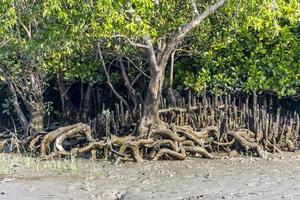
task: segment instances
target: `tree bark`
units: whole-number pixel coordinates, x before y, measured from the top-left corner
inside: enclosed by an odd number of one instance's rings
[[[139,127],[139,135],[144,136],[142,135],[148,134],[147,133],[149,129],[152,124],[159,124],[160,122],[158,110],[159,109],[160,99],[162,91],[163,84],[165,76],[165,66],[161,65],[160,67],[159,65],[159,70],[152,74],[151,77],[147,91],[144,106],[143,115],[140,122]]]
[[[171,89],[173,85],[174,71],[174,59],[176,50],[174,50],[171,55],[170,68],[170,87]]]
[[[44,130],[44,120],[45,114],[44,109],[44,105],[42,101],[39,102],[31,103],[29,110],[30,114],[30,119],[28,133],[30,135],[35,132],[43,132]]]
[[[120,66],[121,70],[122,77],[124,81],[124,84],[127,89],[128,93],[128,96],[129,100],[131,99],[134,105],[135,108],[137,106],[137,102],[136,93],[133,87],[132,88],[132,83],[130,81],[124,65],[122,56],[120,56],[119,61]],[[129,61],[128,62],[129,64]]]
[[[21,125],[25,133],[27,132],[29,123],[25,116],[25,115],[21,108],[18,100],[17,93],[13,84],[7,75],[4,76],[6,83],[7,81],[8,88],[11,93],[12,96],[10,100],[12,103],[19,119]]]
[[[99,42],[98,44],[97,42],[97,49],[100,60],[102,64],[103,68],[107,81],[107,83],[113,93],[118,99],[124,103],[124,104],[128,109],[129,111],[129,106],[126,100],[121,97],[115,89],[112,84],[110,78],[109,72],[106,68],[106,64],[104,60],[100,46]]]
[[[81,115],[81,119],[83,122],[87,122],[89,109],[90,109],[90,103],[91,95],[93,87],[94,84],[92,83],[91,85],[90,83],[85,94],[84,100],[83,103],[82,111]]]
[[[70,86],[59,76],[57,76],[57,82],[60,96],[61,104],[62,119],[65,123],[66,121],[66,120],[74,118],[72,116],[73,114],[77,112],[75,107],[73,105],[68,94],[68,90]]]
[[[146,45],[134,44],[137,47],[145,48],[147,51],[150,64],[151,77],[149,85],[147,90],[145,103],[144,104],[144,108],[143,115],[139,124],[138,132],[140,136],[145,136],[147,133],[151,125],[158,123],[160,123],[158,112],[163,83],[165,76],[165,69],[168,61],[171,55],[174,51],[176,47],[186,36],[189,32],[195,28],[207,17],[214,12],[219,8],[225,4],[226,0],[220,0],[211,6],[200,15],[193,0],[192,5],[194,9],[196,17],[191,21],[180,28],[172,34],[172,38],[166,39],[167,36],[161,37],[156,50],[154,49],[153,44],[149,36],[146,36],[144,39]]]

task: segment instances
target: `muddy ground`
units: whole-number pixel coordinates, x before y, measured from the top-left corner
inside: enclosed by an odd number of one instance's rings
[[[73,173],[72,170],[68,172],[42,171],[36,172],[25,168],[19,169],[23,161],[13,164],[13,173],[0,176],[0,200],[41,200],[45,199],[70,200],[99,199],[107,200],[120,199],[144,200],[145,199],[173,200],[180,199],[201,199],[199,200],[221,199],[254,200],[259,199],[263,200],[290,199],[296,200],[300,199],[300,152],[270,155],[265,159],[260,159],[249,157],[238,157],[214,160],[198,159],[193,159],[182,161],[166,161],[148,162],[140,164],[134,163],[127,163],[116,166],[103,161],[95,162],[84,160],[77,160],[76,163],[81,168],[80,172]]]

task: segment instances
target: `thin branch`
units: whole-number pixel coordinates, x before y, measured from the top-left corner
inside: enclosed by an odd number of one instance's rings
[[[60,74],[57,74],[57,79],[58,87],[62,89],[60,90],[63,90],[63,93],[61,94],[64,98],[67,95],[70,89],[75,83],[80,82],[78,81],[74,81],[71,83],[65,80],[64,81]]]
[[[137,66],[136,65],[129,57],[125,56],[126,59],[129,60],[133,67],[134,67],[142,74],[149,79],[152,78],[147,74],[142,70],[142,69]]]
[[[196,17],[196,18],[179,29],[179,30],[174,36],[169,43],[169,44],[162,55],[163,55],[161,59],[160,57],[159,63],[160,62],[163,60],[167,60],[172,52],[175,48],[183,39],[191,30],[195,28],[205,19],[211,14],[215,12],[215,11],[226,3],[226,0],[219,0],[219,1],[211,6],[207,9],[201,14]]]
[[[195,28],[206,18],[211,14],[213,13],[219,8],[225,4],[226,0],[219,0],[218,2],[214,4],[206,10],[201,14],[196,17],[196,18],[179,29],[178,33],[176,34],[175,35],[169,44],[165,51],[167,51],[163,54],[166,55],[168,57],[174,49],[182,40],[191,30]]]
[[[133,80],[131,83],[132,86],[134,86],[134,85],[140,77],[142,75],[141,71]]]
[[[6,73],[4,76],[5,79],[12,96],[12,98],[10,99],[13,105],[18,116],[23,129],[26,131],[28,127],[29,122],[28,121],[25,116],[24,112],[22,110],[18,101],[17,93],[15,89],[15,87],[12,82],[10,78]]]
[[[175,59],[176,47],[173,52],[171,54],[171,59],[170,63],[171,61],[170,66],[170,87],[174,86],[173,85],[174,71],[174,61],[175,61],[174,57]]]
[[[27,34],[29,39],[33,38],[32,37],[30,30],[26,27],[24,23],[18,18],[19,20],[20,25],[23,27]]]
[[[127,40],[130,44],[136,47],[148,49],[151,48],[149,46],[144,44],[133,42],[131,39],[124,35],[115,35],[111,37],[116,38],[123,38]]]
[[[4,47],[7,43],[9,43],[11,39],[9,39],[7,40],[2,43],[1,42],[0,48]]]
[[[119,56],[119,62],[121,70],[121,72],[125,85],[125,86],[130,93],[134,96],[135,96],[135,91],[133,87],[132,86],[127,73],[123,62],[122,56]]]
[[[192,21],[181,28],[181,32],[180,30],[175,36],[173,40],[174,46],[176,46],[191,30],[195,28],[206,18],[211,14],[215,12],[215,11],[226,3],[226,0],[219,0],[218,2],[214,4],[206,10],[201,14],[199,15],[193,20]]]
[[[191,0],[191,3],[194,10],[195,15],[198,16],[200,15],[196,4],[195,0]]]
[[[105,75],[107,79],[107,83],[110,88],[116,97],[125,104],[126,107],[129,108],[129,106],[126,100],[121,97],[115,89],[112,84],[110,78],[109,74],[106,68],[103,56],[101,51],[100,46],[101,45],[97,44],[97,48],[100,60],[101,60]]]
[[[125,36],[126,39],[133,45],[137,47],[146,48],[148,52],[148,56],[150,61],[150,65],[151,73],[157,73],[159,70],[158,62],[157,61],[155,51],[151,40],[149,35],[148,35],[144,37],[144,38],[146,45],[142,44],[140,44],[132,43],[132,42],[129,38]],[[137,14],[136,18],[137,16],[138,21],[142,21],[141,17]],[[131,9],[134,13],[135,11],[133,7],[132,6]],[[123,36],[121,35],[121,37],[125,37]]]

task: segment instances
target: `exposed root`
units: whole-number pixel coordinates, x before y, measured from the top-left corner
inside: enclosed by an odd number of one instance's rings
[[[288,151],[293,152],[297,149],[296,148],[291,140],[287,140],[286,143]]]
[[[42,157],[46,156],[47,152],[47,151],[49,148],[49,144],[53,142],[59,135],[70,130],[71,130],[77,126],[76,124],[74,125],[68,126],[60,128],[54,131],[50,132],[45,136],[44,137],[41,143],[40,156]]]
[[[175,133],[172,131],[168,129],[160,129],[156,130],[153,134],[155,137],[155,135],[160,136],[166,139],[169,139],[180,142],[184,140],[185,139],[184,137],[180,137]]]
[[[64,133],[62,133],[56,138],[55,142],[55,146],[58,151],[62,152],[66,152],[62,145],[63,142],[68,138],[69,138],[82,131],[84,134],[85,132],[86,137],[89,142],[92,142],[93,140],[91,136],[91,131],[89,126],[84,124],[78,124],[78,126]]]
[[[128,136],[120,137],[113,135],[112,136],[111,134],[110,139],[111,144],[119,145],[119,146],[123,145],[126,141],[130,141],[135,139],[135,137],[130,135]]]
[[[85,146],[81,148],[73,149],[70,151],[74,154],[75,153],[80,154],[84,154],[92,151],[93,150],[103,150],[104,148],[107,144],[103,141],[98,141],[100,142],[92,142]]]
[[[183,146],[194,146],[194,142],[190,140],[186,140],[181,143]]]
[[[93,141],[93,139],[91,135],[91,131],[89,126],[85,124],[79,123],[77,124],[60,128],[45,135],[41,143],[40,156],[42,157],[46,156],[48,148],[49,149],[50,149],[49,144],[53,143],[57,138],[56,147],[60,152],[66,152],[62,146],[62,142],[67,138],[81,131],[83,131],[85,134],[88,141]]]
[[[161,149],[159,151],[153,159],[154,160],[159,160],[162,156],[167,155],[172,157],[173,158],[180,160],[184,160],[186,157],[187,156],[183,153],[178,152],[165,148]]]
[[[214,157],[213,155],[209,153],[206,149],[199,146],[183,146],[183,147],[185,151],[191,153],[195,153],[193,154],[197,153],[204,157],[204,158],[213,159]]]
[[[220,139],[220,133],[219,129],[215,126],[211,126],[207,127],[200,131],[196,132],[196,134],[197,134],[199,138],[207,139],[208,138],[213,137],[215,141],[219,141]]]
[[[137,162],[143,162],[143,159],[140,153],[139,146],[137,142],[131,141],[126,141],[121,147],[119,151],[120,154],[124,154],[127,149],[130,149],[134,160]]]
[[[158,142],[154,147],[155,148],[162,148],[166,147],[170,149],[175,151],[179,151],[179,147],[176,145],[175,144],[172,140],[162,140]]]
[[[36,147],[38,142],[42,139],[42,135],[38,135],[38,136],[32,139],[29,144],[28,149],[30,152],[35,152]]]
[[[177,127],[177,131],[178,133],[183,135],[187,137],[185,138],[187,138],[193,141],[197,144],[201,146],[202,144],[203,146],[203,143],[198,136],[193,130],[186,128],[181,127]]]
[[[220,146],[230,146],[234,144],[235,140],[235,138],[233,138],[230,142],[224,143],[213,141],[212,140],[213,144]]]
[[[43,159],[65,156],[70,156],[91,155],[92,159],[96,159],[102,157],[115,160],[115,165],[122,161],[129,161],[142,162],[146,159],[151,160],[170,159],[183,160],[189,157],[201,155],[202,158],[212,159],[216,158],[213,152],[225,152],[231,155],[233,152],[250,151],[255,152],[259,158],[264,156],[263,150],[275,153],[283,150],[294,151],[296,148],[296,142],[297,138],[291,134],[284,137],[280,135],[276,138],[271,138],[267,139],[247,129],[231,130],[221,134],[219,130],[216,126],[212,126],[196,131],[196,127],[169,125],[164,124],[152,127],[149,133],[146,137],[138,137],[131,135],[120,137],[112,134],[96,141],[92,136],[90,127],[85,124],[80,123],[63,127],[48,133],[40,133],[21,140],[14,136],[8,137],[1,136],[0,145],[0,153],[10,144],[11,149],[20,151],[21,147],[30,152],[38,155]]]
[[[247,137],[249,136],[248,131],[240,130],[239,131],[233,132],[234,131],[229,131],[227,134],[234,137],[235,139],[239,144],[245,151],[251,150],[256,152],[258,157],[263,157],[263,152],[260,146],[252,140],[252,138]]]

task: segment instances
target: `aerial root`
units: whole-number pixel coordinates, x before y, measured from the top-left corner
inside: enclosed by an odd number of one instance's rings
[[[91,142],[94,140],[91,134],[91,130],[89,126],[85,124],[79,123],[77,124],[76,124],[60,128],[45,135],[41,143],[40,154],[41,158],[42,157],[47,155],[47,152],[48,148],[51,152],[50,146],[49,145],[53,143],[55,140],[55,149],[61,152],[67,153],[66,152],[62,145],[63,141],[69,137],[70,137],[77,133],[82,132],[85,134],[87,141]]]
[[[180,160],[184,160],[186,157],[187,156],[183,153],[177,152],[167,148],[162,148],[164,149],[160,149],[153,159],[154,160],[159,160],[162,156],[167,155],[173,158]]]
[[[220,142],[212,141],[212,143],[219,146],[224,146],[222,147],[226,146],[230,146],[234,144],[235,140],[235,138],[234,138],[229,142],[223,142],[225,143]]]
[[[229,131],[227,134],[233,137],[237,142],[243,149],[243,150],[248,151],[248,150],[256,152],[258,157],[263,157],[263,151],[259,144],[255,143],[254,139],[255,135],[254,133],[254,135],[250,132],[247,130],[240,130],[235,132],[233,131]]]
[[[193,153],[193,154],[197,153],[201,155],[201,156],[205,158],[212,159],[215,157],[204,148],[199,146],[185,146],[183,147],[186,152]]]
[[[291,140],[287,140],[286,143],[288,151],[294,152],[296,149],[295,145],[294,144]]]
[[[264,151],[277,152],[284,150],[295,151],[296,145],[292,137],[288,137],[275,140],[274,138],[268,139],[260,139],[260,135],[247,129],[232,130],[221,134],[217,127],[211,126],[200,130],[187,126],[178,126],[171,124],[162,126],[158,125],[153,127],[148,135],[144,137],[131,135],[123,136],[122,137],[111,134],[107,137],[99,139],[94,139],[92,135],[90,127],[85,124],[79,123],[70,126],[62,127],[48,133],[40,133],[21,140],[15,137],[1,137],[0,144],[0,152],[10,149],[16,150],[20,151],[21,147],[34,155],[38,155],[43,159],[58,157],[82,156],[87,155],[94,159],[103,158],[114,160],[116,164],[127,161],[143,162],[145,160],[159,160],[163,159],[178,160],[182,160],[187,158],[200,156],[204,158],[211,159],[216,158],[214,152],[225,152],[231,154],[232,152],[249,151],[253,152],[259,157],[263,157]]]
[[[186,138],[182,137],[179,137],[176,133],[169,129],[160,129],[156,130],[153,134],[155,136],[159,136],[163,138],[169,139],[180,142],[184,140]]]

